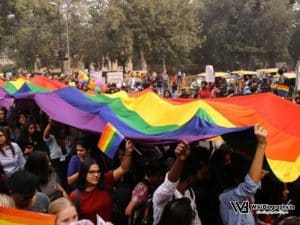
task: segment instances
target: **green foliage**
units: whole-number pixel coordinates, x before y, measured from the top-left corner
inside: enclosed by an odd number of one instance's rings
[[[104,23],[107,48],[105,53],[111,58],[117,60],[123,64],[125,64],[131,59],[143,52],[147,60],[157,63],[161,62],[162,58],[178,64],[187,57],[191,49],[199,44],[200,40],[197,36],[201,28],[200,24],[194,14],[198,8],[197,5],[184,0],[167,0],[163,1],[155,0],[151,1],[137,0],[128,1],[120,0],[113,0],[109,2],[108,6],[102,9]]]
[[[5,50],[18,66],[32,70],[37,56],[39,56],[42,66],[58,66],[59,34],[61,32],[61,44],[66,53],[67,49],[67,36],[66,25],[68,25],[68,35],[70,47],[70,54],[74,67],[81,60],[87,65],[93,62],[97,65],[102,65],[104,57],[117,62],[124,66],[131,60],[136,64],[148,63],[153,64],[160,64],[164,63],[177,67],[185,63],[213,64],[217,69],[254,69],[258,66],[274,66],[275,60],[290,58],[289,53],[295,61],[299,58],[300,45],[299,11],[295,11],[288,1],[274,0],[175,0],[52,0],[57,3],[57,7],[46,0],[0,0],[0,50]],[[13,13],[13,18],[8,18]]]
[[[236,67],[245,68],[254,68],[258,61],[268,65],[274,65],[277,56],[281,55],[286,51],[291,35],[291,28],[292,16],[291,9],[287,2],[280,0],[264,0],[259,3],[255,0],[214,0],[205,2],[201,18],[204,22],[204,33],[208,39],[200,51],[206,63],[212,63],[216,62],[219,67],[226,68],[232,68]]]

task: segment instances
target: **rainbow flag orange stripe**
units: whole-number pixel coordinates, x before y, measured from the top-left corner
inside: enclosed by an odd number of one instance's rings
[[[289,87],[286,85],[278,84],[277,87],[277,91],[279,96],[286,97],[288,96],[289,91]]]
[[[55,216],[53,215],[38,213],[34,212],[15,209],[10,208],[6,208],[0,207],[0,224],[3,225],[54,225],[55,223]]]
[[[100,150],[104,152],[105,154],[111,158],[113,158],[115,154],[116,150],[117,151],[120,144],[124,139],[125,138],[111,123],[107,123],[103,130],[103,131],[98,142],[98,146]]]

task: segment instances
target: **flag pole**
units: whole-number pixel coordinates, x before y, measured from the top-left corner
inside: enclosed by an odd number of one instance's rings
[[[141,157],[142,153],[135,147],[134,148],[134,149]]]

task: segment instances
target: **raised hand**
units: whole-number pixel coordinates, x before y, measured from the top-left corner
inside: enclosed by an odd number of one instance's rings
[[[256,124],[254,128],[254,133],[256,137],[259,144],[266,144],[267,142],[267,130],[262,127],[261,125],[257,124]]]
[[[125,149],[125,154],[132,154],[132,153],[134,149],[134,145],[132,141],[131,140],[127,140],[126,142]]]
[[[177,158],[183,161],[187,159],[189,157],[190,153],[190,147],[188,142],[184,140],[182,142],[178,144],[175,150],[175,154]]]

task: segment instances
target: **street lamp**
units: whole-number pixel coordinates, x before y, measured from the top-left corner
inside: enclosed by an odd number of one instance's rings
[[[54,2],[49,2],[50,5],[57,7],[58,26],[58,32],[59,44],[58,57],[59,57],[61,73],[64,73],[64,60],[65,56],[64,51],[62,44],[61,33],[61,21],[60,16],[61,18],[60,7],[60,0],[58,3]]]

